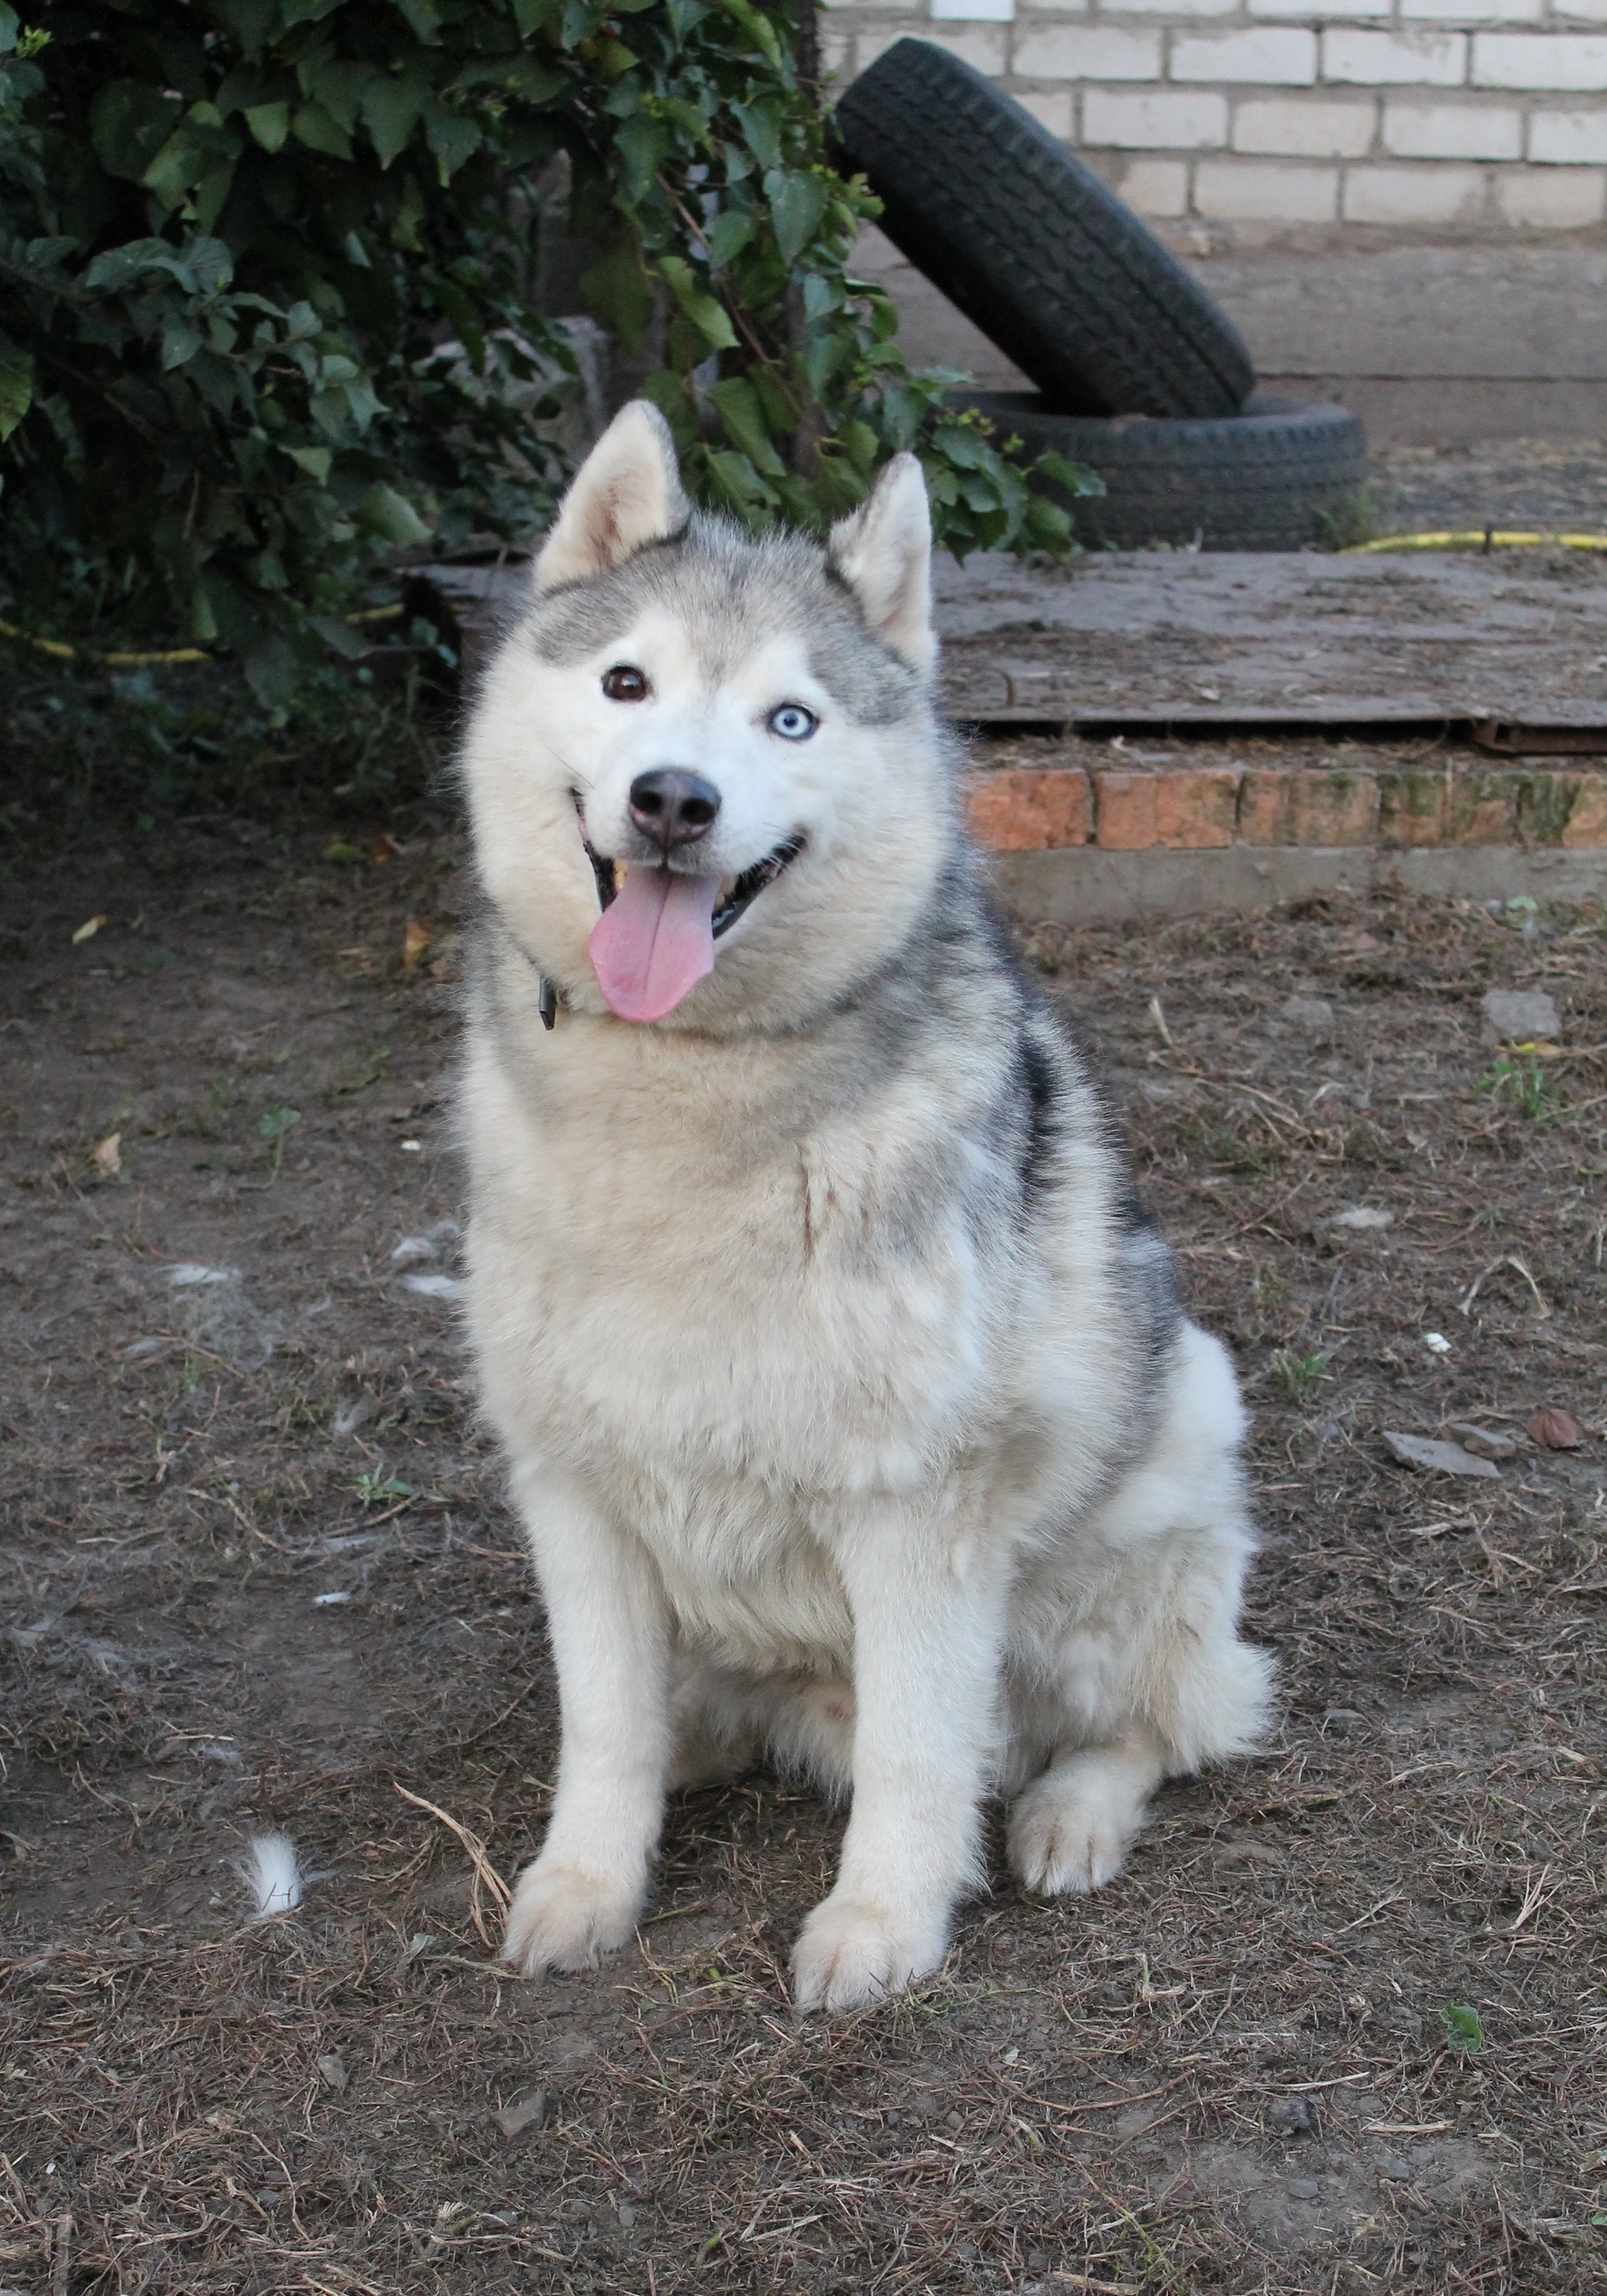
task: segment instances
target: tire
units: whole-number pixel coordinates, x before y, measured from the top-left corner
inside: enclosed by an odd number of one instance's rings
[[[1105,496],[1073,497],[1049,485],[1043,490],[1070,511],[1078,539],[1087,545],[1131,550],[1162,544],[1222,551],[1288,551],[1333,544],[1334,524],[1365,479],[1365,438],[1361,421],[1346,408],[1324,403],[1299,405],[1258,395],[1241,415],[1221,419],[1160,421],[1132,416],[1103,420],[1046,413],[1042,399],[1031,394],[955,393],[947,404],[977,409],[991,418],[1002,437],[1019,436],[1028,460],[1050,450],[1096,471],[1106,483]]]
[[[1049,404],[1070,414],[1137,413],[1165,418],[1228,416],[1242,406],[1253,385],[1253,365],[1235,329],[1188,271],[1100,179],[1016,102],[958,59],[927,43],[904,37],[859,76],[836,105],[836,135],[885,206],[881,226],[897,246],[1039,387]]]

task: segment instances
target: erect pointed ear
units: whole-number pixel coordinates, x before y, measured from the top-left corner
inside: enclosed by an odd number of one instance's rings
[[[634,400],[619,413],[588,455],[560,506],[559,516],[535,564],[535,587],[538,595],[565,583],[589,578],[602,573],[647,544],[675,533],[686,520],[690,509],[681,488],[674,443],[663,415],[650,401]]]
[[[889,463],[866,503],[831,530],[827,559],[854,590],[873,633],[919,671],[931,672],[938,652],[931,623],[931,529],[925,481],[917,456],[904,451]]]

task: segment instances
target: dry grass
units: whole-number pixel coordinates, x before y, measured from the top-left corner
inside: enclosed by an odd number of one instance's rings
[[[678,1803],[642,1944],[589,1980],[533,1988],[504,1980],[482,1944],[498,1891],[540,1833],[555,1727],[538,1613],[463,1384],[447,1300],[407,1290],[391,1249],[454,1210],[439,1103],[451,1041],[451,980],[400,966],[406,918],[425,922],[449,976],[457,848],[435,836],[365,870],[320,863],[324,835],[218,826],[152,857],[83,849],[40,873],[15,916],[4,1161],[5,1420],[4,1973],[0,1996],[0,2286],[59,2292],[769,2291],[1580,2291],[1604,2286],[1603,2198],[1603,1245],[1607,934],[1600,911],[1531,918],[1383,896],[1261,917],[1033,936],[1037,956],[1081,1018],[1204,1318],[1230,1338],[1248,1383],[1265,1550],[1253,1627],[1282,1655],[1289,1716],[1266,1759],[1168,1792],[1125,1880],[1086,1904],[1026,1903],[995,1859],[995,1894],[966,1913],[944,1979],[875,2014],[799,2028],[784,1997],[789,1938],[829,1875],[839,1821],[764,1779]],[[1477,1417],[1511,1431],[1550,1401],[1593,1431],[1582,1452],[1522,1450],[1495,1481],[1442,1481],[1394,1466],[1377,1437]],[[1478,1003],[1487,985],[1549,987],[1571,1054],[1498,1084]],[[313,1881],[296,1914],[250,1927],[234,1863],[249,1833],[288,1831]],[[1355,1202],[1391,1211],[1387,1231],[1325,1231],[1324,1218]],[[296,1107],[276,1179],[261,1116]],[[1447,2036],[1448,2005],[1478,2011],[1482,2047]],[[235,1271],[217,1285],[172,1286],[177,1261]],[[118,1128],[123,1177],[99,1176],[93,1145]],[[1282,1017],[1291,993],[1332,1004],[1331,1022]]]

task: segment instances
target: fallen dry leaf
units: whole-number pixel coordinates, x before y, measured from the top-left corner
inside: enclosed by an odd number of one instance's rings
[[[71,935],[72,945],[76,946],[83,943],[93,938],[108,922],[107,914],[102,914],[92,917],[80,925]]]
[[[405,974],[411,976],[415,972],[422,956],[430,946],[433,937],[430,928],[420,920],[409,918],[406,925],[403,946],[403,968]]]
[[[1585,1428],[1570,1413],[1558,1406],[1547,1406],[1537,1409],[1526,1423],[1526,1431],[1536,1442],[1546,1447],[1555,1449],[1571,1449],[1582,1447],[1587,1439]]]
[[[120,1174],[122,1168],[120,1154],[120,1130],[104,1137],[94,1149],[93,1160],[97,1169],[105,1176],[113,1177]]]
[[[337,2050],[318,2056],[316,2062],[316,2069],[325,2084],[338,2092],[344,2093],[348,2084],[348,2074],[342,2057]]]

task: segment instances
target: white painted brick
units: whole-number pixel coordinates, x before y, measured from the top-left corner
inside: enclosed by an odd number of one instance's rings
[[[1235,152],[1318,159],[1362,157],[1371,147],[1375,122],[1375,104],[1373,101],[1336,102],[1286,98],[1241,101],[1234,108],[1231,144]]]
[[[1597,22],[1607,22],[1607,0],[1552,0],[1552,14],[1555,19]]]
[[[1176,218],[1186,214],[1188,204],[1188,168],[1185,162],[1167,159],[1137,160],[1128,163],[1117,186],[1124,201],[1138,214],[1157,218]]]
[[[856,37],[854,62],[856,75],[865,70],[899,39],[906,36],[902,28],[873,29],[867,28],[860,30]]]
[[[1238,13],[1239,0],[1121,0],[1120,12],[1125,17],[1137,14],[1158,15],[1175,20],[1192,17],[1228,16]],[[1289,11],[1286,0],[1281,12],[1287,14]]]
[[[1007,23],[1015,20],[1015,0],[930,0],[931,15],[933,20],[994,22]]]
[[[1342,201],[1343,220],[1355,223],[1399,225],[1438,224],[1476,219],[1483,207],[1485,177],[1473,167],[1431,166],[1414,168],[1373,164],[1348,171]]]
[[[1400,14],[1404,21],[1435,21],[1472,26],[1493,23],[1539,22],[1545,14],[1545,0],[1401,0]]]
[[[1145,149],[1219,147],[1226,144],[1228,111],[1226,98],[1217,93],[1171,91],[1131,93],[1092,87],[1085,93],[1083,107],[1083,141],[1089,145]]]
[[[1388,20],[1391,13],[1390,0],[1325,0],[1320,11],[1323,22],[1344,19],[1369,19]],[[1251,18],[1267,16],[1285,18],[1298,11],[1291,8],[1289,0],[1248,0],[1248,13]]]
[[[1029,21],[1035,16],[1071,13],[1087,14],[1088,11],[1088,0],[1034,0],[1034,4],[1029,8],[1026,18],[1017,20]]]
[[[1496,179],[1498,203],[1507,222],[1531,227],[1575,229],[1598,224],[1603,220],[1604,198],[1607,194],[1607,175],[1601,168],[1544,168],[1504,170]]]
[[[1458,33],[1400,34],[1339,27],[1323,32],[1322,77],[1326,81],[1356,85],[1461,85],[1465,78],[1467,36]]]
[[[1015,100],[1054,135],[1063,141],[1070,141],[1073,134],[1072,99],[1070,90],[1019,94]]]
[[[1013,64],[1014,73],[1025,78],[1103,80],[1159,80],[1161,77],[1160,33],[1157,30],[1122,28],[1107,24],[1089,24],[1017,32]]]
[[[1195,213],[1209,219],[1240,221],[1275,220],[1283,224],[1332,221],[1337,212],[1338,173],[1337,168],[1225,160],[1202,160],[1196,168],[1194,195]]]
[[[1315,31],[1288,27],[1260,27],[1225,33],[1173,37],[1169,77],[1178,82],[1247,83],[1310,86],[1316,78],[1317,44]]]
[[[849,68],[852,43],[849,33],[823,27],[820,37],[820,62],[823,78],[831,85],[846,85],[852,75]]]
[[[1515,107],[1482,104],[1420,104],[1391,100],[1385,103],[1382,140],[1385,150],[1398,156],[1427,159],[1515,160],[1522,156],[1523,114]]]
[[[1546,165],[1585,165],[1607,162],[1607,109],[1561,111],[1537,110],[1529,115],[1528,159]]]
[[[1537,34],[1479,33],[1473,38],[1472,85],[1514,89],[1582,92],[1607,89],[1607,37],[1551,32]]]
[[[917,25],[914,28],[923,38],[954,54],[987,76],[998,77],[1005,71],[1008,34],[1003,25],[979,25],[966,26]]]

